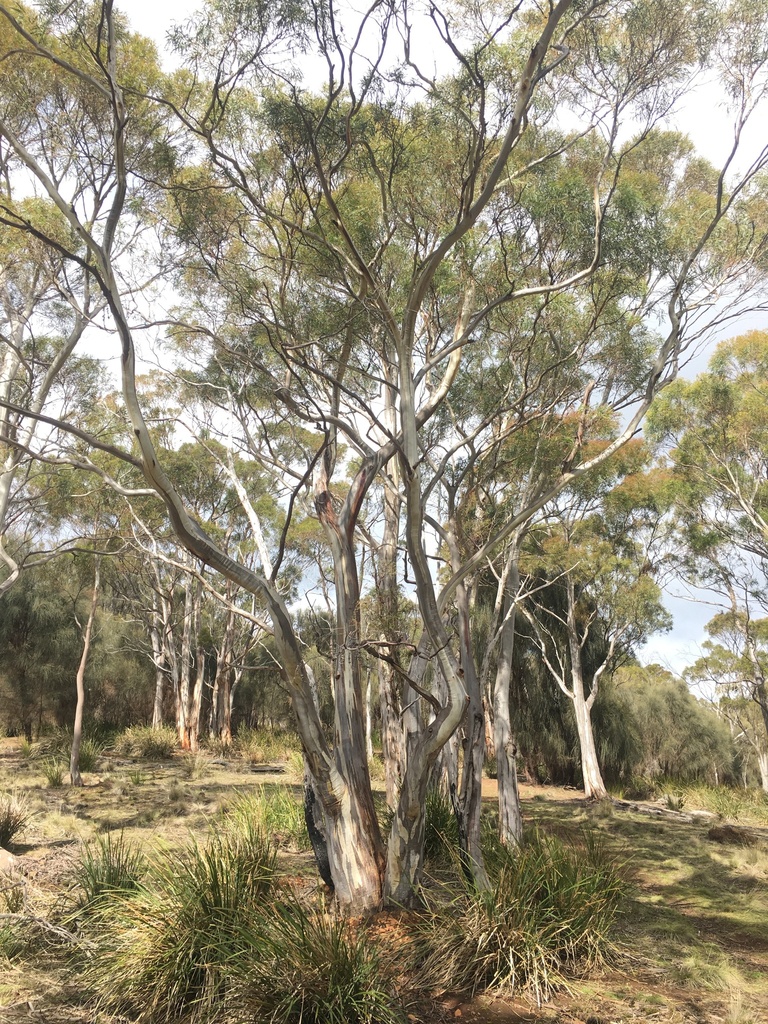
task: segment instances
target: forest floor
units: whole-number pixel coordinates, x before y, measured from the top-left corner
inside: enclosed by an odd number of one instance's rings
[[[611,968],[575,981],[542,1008],[523,999],[436,997],[433,1008],[410,1017],[425,1024],[457,1019],[477,1024],[736,1024],[768,1024],[768,832],[751,847],[717,842],[708,837],[713,818],[666,814],[656,805],[587,804],[576,790],[521,785],[525,822],[564,836],[588,826],[600,833],[630,874],[635,890],[615,933],[617,952]],[[155,763],[103,755],[81,789],[47,787],[39,759],[21,759],[17,740],[0,740],[0,793],[12,790],[26,794],[33,811],[32,820],[12,848],[26,879],[32,905],[47,914],[67,892],[84,843],[97,834],[121,829],[126,837],[171,849],[205,833],[209,820],[238,793],[260,787],[290,787],[300,799],[300,785],[287,773],[255,772],[248,762],[197,758],[194,773],[183,757]],[[83,1006],[75,978],[66,973],[59,958],[38,949],[34,957],[0,958],[0,1023],[9,1024],[105,1024],[109,1018]],[[283,848],[279,857],[283,871],[313,886],[315,876],[310,854]],[[495,783],[488,781],[484,794],[491,808],[495,802]]]

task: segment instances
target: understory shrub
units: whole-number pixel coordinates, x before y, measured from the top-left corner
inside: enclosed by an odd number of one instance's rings
[[[193,843],[183,852],[151,863],[146,880],[132,892],[119,891],[103,902],[93,924],[96,935],[95,949],[85,967],[84,977],[107,1008],[134,1013],[136,1021],[209,1020],[223,993],[229,966],[242,952],[246,925],[258,918],[274,883],[275,851],[260,831],[248,823],[230,823],[211,836],[204,846]]]
[[[29,821],[31,814],[26,798],[16,793],[10,793],[0,794],[0,847],[7,847],[13,840],[26,826]]]
[[[177,748],[177,735],[173,728],[166,726],[156,728],[148,726],[131,726],[115,739],[115,752],[122,756],[142,757],[155,760],[169,759]]]
[[[325,912],[308,910],[293,896],[275,905],[271,916],[262,920],[244,945],[246,952],[233,963],[237,981],[236,1003],[239,1010],[245,1009],[255,1021],[277,1024],[401,1024],[404,1016],[375,946],[363,928]]]
[[[609,930],[628,892],[622,875],[594,836],[586,832],[578,842],[567,842],[535,832],[516,850],[497,849],[489,861],[494,875],[492,887],[486,892],[463,890],[447,905],[437,905],[417,930],[413,954],[430,987],[447,990],[529,990],[539,1002],[548,998],[566,977],[600,964],[610,952]]]

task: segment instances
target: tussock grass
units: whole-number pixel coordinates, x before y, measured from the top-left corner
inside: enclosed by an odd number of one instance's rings
[[[204,776],[208,768],[208,761],[204,754],[197,752],[185,751],[181,756],[182,773],[185,778],[192,780],[199,780]]]
[[[707,810],[715,814],[724,821],[768,826],[768,796],[758,789],[745,790],[721,786],[715,787],[697,786],[686,788],[685,793],[687,804],[691,807]]]
[[[296,852],[307,851],[312,849],[306,827],[303,804],[291,791],[284,788],[270,788],[262,787],[253,793],[242,796],[225,808],[226,818],[233,822],[237,828],[256,827],[272,841],[275,846],[289,849]]]
[[[162,760],[171,758],[177,747],[177,736],[175,730],[170,727],[153,728],[148,726],[131,726],[116,738],[114,745],[115,752],[121,756],[130,757],[141,757],[153,760]]]
[[[413,952],[430,985],[437,989],[470,991],[527,990],[541,1003],[570,977],[602,963],[611,954],[610,929],[629,891],[626,882],[595,836],[585,832],[579,842],[566,842],[534,831],[517,851],[496,850],[489,860],[494,874],[492,888],[483,892],[458,892],[447,906],[434,907],[429,918],[418,929]]]
[[[405,1019],[377,950],[363,929],[327,912],[307,910],[295,897],[276,904],[272,915],[260,922],[258,930],[251,930],[245,953],[234,962],[237,986],[235,1003],[250,1014],[255,1021],[268,1021],[272,1024],[399,1024]]]
[[[258,729],[253,729],[241,724],[237,731],[234,745],[237,752],[244,758],[253,763],[260,763],[282,762],[287,760],[291,753],[300,749],[298,737],[293,733],[285,731]]]
[[[48,788],[56,789],[62,787],[64,781],[65,767],[62,761],[58,758],[54,756],[48,758],[42,763],[41,768],[42,773],[46,781]]]
[[[31,812],[27,798],[15,792],[0,794],[0,847],[7,847],[17,835],[22,832],[30,820]]]
[[[449,798],[442,790],[431,786],[427,793],[425,808],[425,859],[433,861],[445,861],[453,858],[459,842],[457,821]]]
[[[727,992],[736,990],[745,983],[740,972],[718,947],[709,944],[691,950],[672,965],[669,974],[674,983],[688,989]]]
[[[94,922],[95,949],[84,969],[84,978],[99,996],[102,1004],[110,1010],[131,1012],[137,1021],[210,1020],[224,990],[231,963],[243,952],[243,937],[270,894],[274,879],[275,856],[272,846],[256,828],[230,825],[211,835],[204,846],[193,843],[180,854],[168,855],[151,863],[146,880],[132,892],[119,891],[103,902]]]
[[[146,858],[138,846],[128,841],[122,833],[109,833],[97,836],[84,846],[80,863],[75,871],[75,900],[78,913],[95,913],[117,894],[129,894],[138,892],[147,870]]]

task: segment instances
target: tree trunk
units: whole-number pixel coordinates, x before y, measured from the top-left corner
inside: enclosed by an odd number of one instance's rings
[[[569,695],[573,701],[579,743],[582,774],[585,797],[590,800],[599,800],[608,796],[602,777],[597,755],[591,719],[591,711],[597,692],[594,687],[587,698],[585,694],[582,655],[582,651],[576,614],[576,594],[574,582],[569,575],[566,582],[567,603],[567,628],[571,670],[572,689]]]
[[[757,750],[758,763],[761,779],[761,783],[764,793],[768,794],[768,749]]]
[[[460,849],[465,870],[480,890],[490,888],[490,882],[485,868],[480,839],[480,821],[482,806],[482,781],[485,753],[485,725],[480,684],[473,655],[470,631],[469,598],[466,587],[462,584],[457,589],[456,597],[460,640],[461,661],[464,683],[469,701],[463,725],[462,749],[463,753],[461,777],[459,791],[454,796],[454,808],[457,814]]]
[[[316,487],[315,504],[333,555],[336,602],[334,736],[334,783],[337,799],[333,804],[323,801],[326,818],[325,827],[330,868],[337,897],[341,903],[361,911],[380,905],[384,852],[372,793],[366,750],[360,652],[360,598],[358,576],[353,543],[353,523],[337,519],[325,476],[322,472]]]
[[[230,607],[227,612],[224,632],[218,655],[212,698],[212,714],[213,728],[218,738],[225,747],[230,745],[232,740],[231,725],[231,687],[233,672],[235,633],[235,611]],[[231,581],[227,581],[227,598],[231,601],[233,596]]]
[[[400,790],[406,755],[400,697],[402,686],[395,667],[400,664],[400,651],[397,641],[401,639],[400,625],[399,592],[397,576],[398,543],[402,500],[400,490],[398,459],[392,458],[388,464],[382,478],[384,497],[384,525],[376,563],[377,575],[376,581],[382,626],[380,640],[388,644],[381,647],[388,660],[378,662],[379,701],[380,705],[382,754],[385,768],[387,807],[394,812]],[[384,424],[392,433],[396,433],[395,395],[392,386],[384,388]],[[385,375],[389,372],[385,364]]]
[[[155,674],[155,694],[153,706],[152,729],[161,729],[163,722],[163,710],[166,673],[164,663],[163,633],[164,627],[161,611],[160,601],[157,594],[153,589],[150,636]]]
[[[517,779],[517,747],[511,723],[510,690],[516,619],[514,602],[518,588],[517,552],[513,556],[515,561],[506,584],[498,659],[493,691],[493,736],[497,770],[499,825],[499,838],[504,845],[513,846],[518,845],[522,837],[522,820]]]
[[[461,728],[456,730],[441,749],[438,754],[432,774],[430,783],[437,786],[447,799],[451,801],[452,807],[459,788],[459,753],[462,736]],[[433,670],[433,688],[441,702],[445,702],[448,698],[448,687],[438,667]]]
[[[456,606],[459,638],[460,662],[464,685],[468,698],[468,704],[462,727],[462,760],[460,784],[458,790],[451,786],[451,797],[457,819],[460,849],[464,871],[479,889],[489,889],[490,883],[485,867],[480,838],[480,821],[482,806],[482,780],[485,756],[485,720],[480,683],[472,645],[470,617],[470,598],[468,586],[463,582],[456,588]],[[461,564],[459,545],[454,530],[450,527],[447,536],[453,572],[457,572]]]
[[[97,555],[95,561],[93,591],[90,609],[83,636],[83,648],[76,675],[76,684],[77,698],[70,758],[70,777],[71,785],[78,787],[83,785],[79,765],[80,750],[82,737],[83,714],[85,698],[84,679],[91,643],[93,627],[98,601],[98,595],[100,579],[100,562]]]
[[[382,754],[384,763],[387,807],[394,812],[402,781],[402,770],[404,757],[403,748],[403,731],[399,713],[398,683],[394,669],[380,659],[377,664],[381,721],[381,732]],[[387,637],[382,633],[380,638],[383,642]]]
[[[372,671],[370,666],[367,666],[366,671],[365,712],[365,731],[366,755],[369,763],[372,761],[374,753],[373,749],[372,726]]]

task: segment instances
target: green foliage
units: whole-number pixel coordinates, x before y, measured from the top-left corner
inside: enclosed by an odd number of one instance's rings
[[[759,825],[768,825],[768,797],[763,791],[755,789],[749,790],[725,786],[699,786],[686,787],[684,795],[688,806],[710,811],[725,821],[753,823]]]
[[[29,806],[25,797],[15,792],[0,794],[0,847],[7,848],[17,834],[23,831],[30,819],[31,815]]]
[[[258,931],[253,930],[245,952],[233,963],[238,984],[236,1002],[257,1020],[279,1024],[398,1024],[405,1021],[378,953],[362,927],[329,913],[308,910],[295,898],[289,898],[274,905],[271,915],[258,922]]]
[[[131,1010],[139,1021],[208,1020],[221,995],[232,962],[242,955],[246,930],[260,914],[274,882],[275,855],[272,846],[250,822],[230,822],[226,828],[210,836],[204,847],[194,843],[180,854],[168,855],[151,863],[146,881],[131,892],[116,891],[102,903],[94,924],[97,934],[96,950],[85,967],[85,978],[108,1008]]]
[[[625,717],[637,733],[641,755],[632,768],[630,774],[639,774],[652,781],[661,777],[681,783],[714,781],[716,773],[721,779],[731,777],[736,754],[729,728],[717,715],[711,707],[696,700],[683,682],[658,665],[640,667],[634,666],[620,669],[614,677],[616,699],[624,709]]]
[[[122,756],[128,756],[141,757],[152,760],[159,760],[168,759],[172,757],[177,747],[177,736],[175,730],[169,727],[131,726],[116,739],[114,746],[116,752]]]
[[[30,742],[42,716],[43,723],[50,722],[62,705],[70,706],[73,699],[75,674],[79,657],[79,638],[75,626],[71,602],[62,584],[61,572],[46,566],[24,572],[15,586],[4,596],[0,613],[0,695],[5,725],[19,730]]]
[[[98,836],[83,848],[82,857],[74,876],[77,887],[76,903],[78,912],[92,913],[106,906],[116,894],[128,894],[138,891],[147,869],[146,859],[140,849],[125,838],[122,832]]]
[[[433,910],[416,943],[416,957],[423,965],[428,985],[447,990],[528,990],[540,1001],[548,998],[567,976],[602,963],[612,951],[608,933],[629,891],[622,875],[593,834],[585,833],[579,843],[570,843],[535,832],[516,850],[497,849],[489,862],[495,865],[493,887],[485,892],[462,892],[448,905]]]

